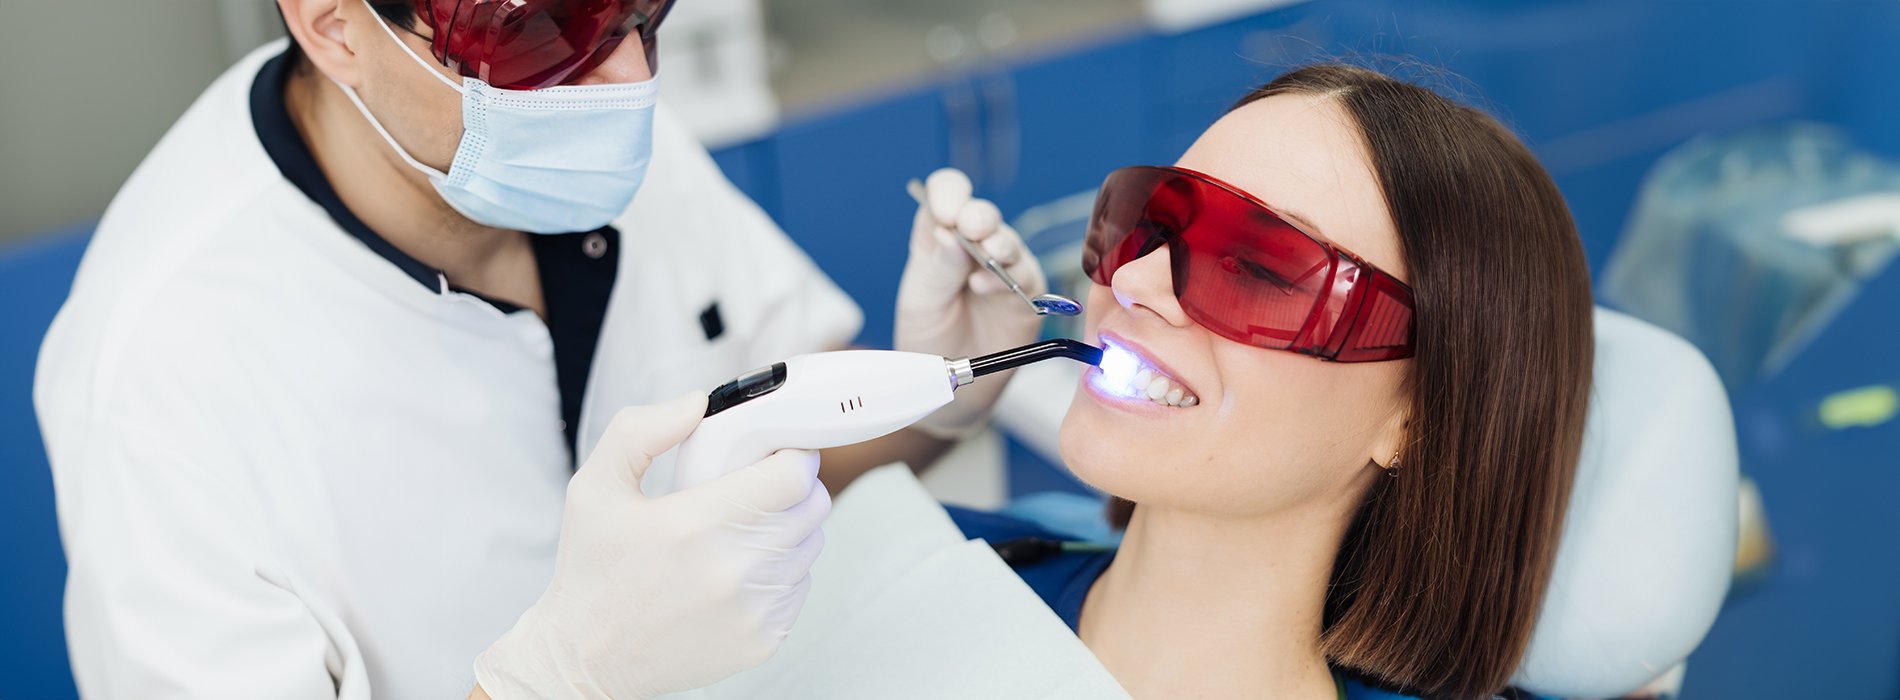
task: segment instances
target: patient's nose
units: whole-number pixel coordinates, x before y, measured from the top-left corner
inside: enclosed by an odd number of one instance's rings
[[[1112,280],[1112,290],[1118,303],[1131,311],[1138,307],[1149,309],[1172,326],[1185,327],[1194,323],[1186,315],[1174,294],[1171,254],[1170,246],[1163,245],[1146,255],[1123,265],[1116,271]]]

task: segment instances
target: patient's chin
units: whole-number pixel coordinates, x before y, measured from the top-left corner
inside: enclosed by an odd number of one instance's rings
[[[1090,417],[1073,407],[1064,418],[1059,434],[1059,449],[1063,463],[1075,477],[1092,487],[1106,491],[1111,491],[1101,477],[1122,470],[1116,465],[1117,453],[1126,453],[1110,443],[1119,441],[1102,439]],[[1110,477],[1109,482],[1119,481]]]
[[[1060,434],[1060,451],[1064,464],[1075,477],[1092,488],[1136,501],[1136,495],[1153,488],[1157,477],[1155,460],[1143,458],[1148,451],[1130,443],[1132,439],[1127,434],[1094,430],[1088,418],[1071,411],[1064,421]]]
[[[1196,431],[1130,420],[1085,394],[1087,387],[1079,383],[1075,400],[1064,418],[1059,435],[1059,448],[1064,464],[1077,479],[1098,490],[1136,501],[1198,501],[1202,490],[1211,486],[1207,478],[1211,473],[1199,466],[1208,460],[1195,457],[1203,446]]]

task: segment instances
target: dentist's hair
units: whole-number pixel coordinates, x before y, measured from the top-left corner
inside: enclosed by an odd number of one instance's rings
[[[1581,446],[1593,361],[1592,298],[1586,258],[1572,218],[1555,183],[1524,144],[1492,117],[1425,88],[1360,67],[1323,63],[1294,70],[1251,92],[1234,107],[1284,93],[1332,99],[1357,122],[1397,233],[1417,304],[1407,440],[1397,478],[1380,477],[1368,493],[1338,551],[1326,599],[1321,647],[1329,660],[1378,686],[1435,700],[1489,698],[1507,684],[1528,646],[1551,572]],[[1124,523],[1133,506],[1123,500],[1109,511]]]

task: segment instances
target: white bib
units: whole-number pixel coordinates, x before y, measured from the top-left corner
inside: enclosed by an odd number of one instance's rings
[[[841,700],[902,698],[1071,699],[1126,699],[1130,697],[1067,626],[983,541],[969,541],[905,466],[896,463],[867,473],[840,495],[825,525],[826,547],[812,570],[812,586],[806,605],[785,644],[769,662],[710,687],[667,697],[712,700],[764,698]]]

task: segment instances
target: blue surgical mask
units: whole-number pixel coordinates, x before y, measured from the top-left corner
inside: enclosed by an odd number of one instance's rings
[[[395,42],[431,75],[462,94],[464,132],[448,173],[418,162],[394,140],[349,86],[336,83],[406,163],[424,173],[445,202],[465,217],[488,226],[545,234],[594,230],[609,223],[626,209],[643,181],[652,151],[652,124],[658,77],[637,83],[552,87],[528,91],[498,89],[466,76],[460,86],[440,73],[403,43],[373,9],[371,13]]]

